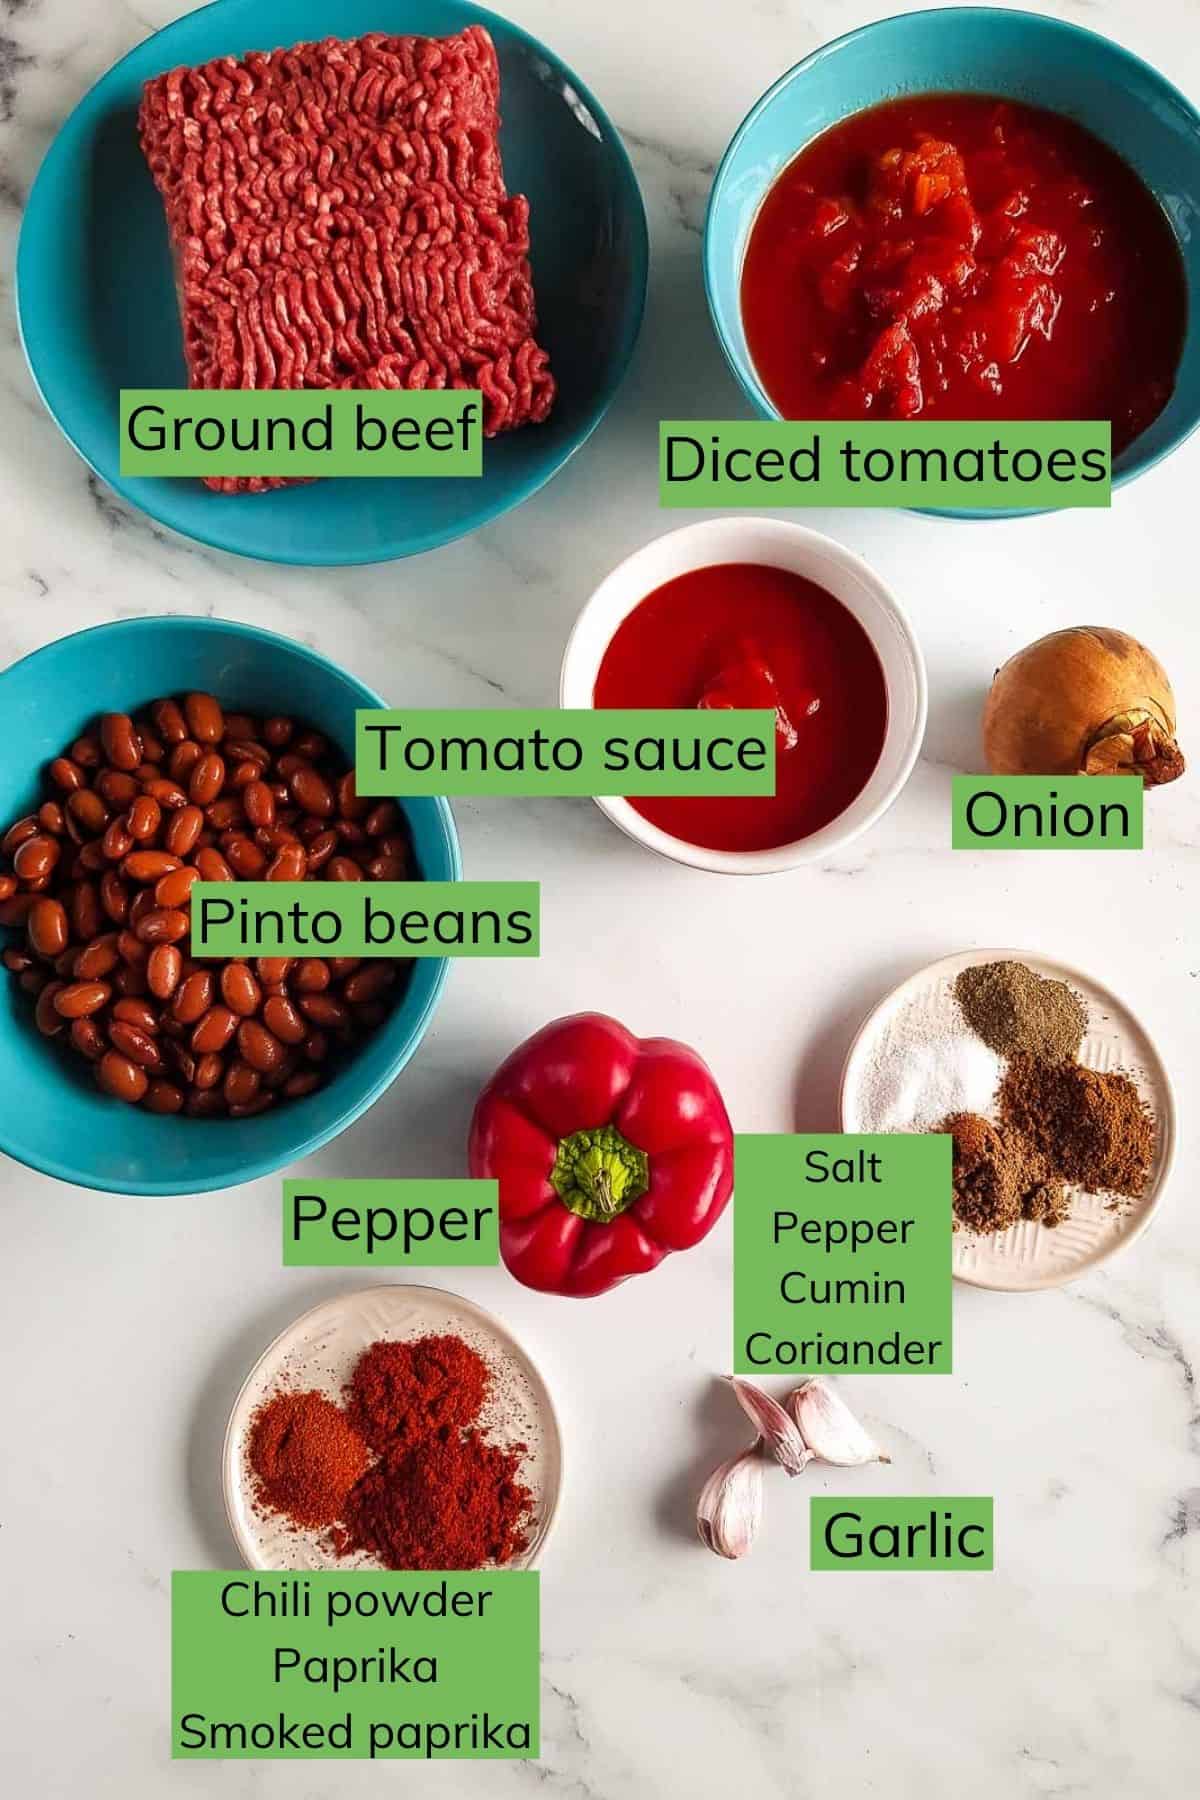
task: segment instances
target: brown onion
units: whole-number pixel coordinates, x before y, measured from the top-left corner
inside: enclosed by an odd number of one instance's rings
[[[1147,648],[1123,632],[1103,627],[1078,627],[1049,634],[1012,657],[996,674],[984,708],[983,733],[987,769],[997,775],[1141,774],[1148,786],[1171,782],[1184,772],[1185,761],[1175,741],[1176,719],[1174,696],[1164,669]]]

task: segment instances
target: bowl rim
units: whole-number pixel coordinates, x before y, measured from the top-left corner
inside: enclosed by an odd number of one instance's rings
[[[866,560],[835,537],[794,520],[733,513],[721,517],[693,522],[653,536],[614,566],[588,597],[574,621],[564,649],[559,678],[559,704],[565,709],[585,703],[578,697],[583,688],[580,644],[586,623],[595,614],[607,589],[656,547],[668,541],[688,538],[697,543],[743,527],[828,553],[867,588],[895,624],[909,653],[914,681],[914,719],[896,775],[873,808],[849,829],[837,829],[848,808],[808,837],[758,851],[725,851],[690,843],[654,825],[621,796],[593,796],[595,805],[631,839],[677,863],[714,873],[730,875],[764,875],[781,873],[834,856],[875,826],[896,801],[911,777],[923,744],[928,716],[928,674],[919,638],[909,614],[892,588]],[[646,588],[621,616],[626,618],[651,590]],[[611,642],[616,626],[606,633],[605,646]],[[699,559],[690,568],[709,566]]]
[[[306,1157],[348,1129],[383,1095],[414,1055],[423,1040],[448,978],[451,958],[439,958],[428,996],[403,1041],[376,1079],[360,1095],[345,1102],[332,1120],[300,1137],[283,1152],[262,1154],[238,1165],[237,1172],[213,1181],[209,1176],[190,1179],[178,1173],[167,1179],[144,1178],[118,1189],[58,1157],[38,1155],[14,1144],[10,1109],[0,1109],[0,1152],[22,1165],[53,1178],[90,1191],[160,1197],[223,1191],[267,1176]],[[27,653],[0,672],[0,703],[9,677],[69,644],[101,635],[142,635],[148,630],[197,629],[207,635],[249,638],[271,649],[282,648],[326,674],[336,674],[352,689],[366,707],[385,707],[387,703],[362,681],[339,664],[307,646],[260,627],[215,617],[198,618],[185,614],[163,614],[108,621],[71,632]],[[461,849],[452,810],[446,797],[433,796],[454,881],[462,877]],[[325,1092],[333,1093],[337,1078]]]
[[[1070,20],[1017,7],[961,4],[900,12],[862,23],[826,41],[788,68],[760,95],[740,121],[718,163],[709,192],[703,229],[702,264],[706,304],[723,356],[742,393],[762,417],[786,423],[749,364],[755,385],[749,383],[732,344],[716,296],[714,228],[728,169],[746,134],[786,88],[826,57],[882,29],[936,16],[948,24],[1005,20],[1103,47],[1137,67],[1177,103],[1200,135],[1200,108],[1155,65],[1113,37]],[[1172,437],[1152,454],[1136,457],[1137,439],[1121,455],[1129,459],[1124,467],[1112,470],[1112,493],[1138,479],[1174,453],[1200,428],[1199,405],[1194,418],[1180,426]],[[924,517],[963,522],[983,522],[1044,517],[1062,508],[987,509],[915,507],[903,509]],[[1189,319],[1200,304],[1188,291]],[[811,138],[792,152],[797,156]]]
[[[525,504],[555,478],[585,445],[609,411],[629,371],[644,321],[649,277],[649,231],[644,199],[631,156],[611,116],[573,69],[547,45],[514,20],[469,0],[446,0],[465,14],[461,27],[480,23],[491,33],[495,27],[559,71],[595,121],[630,198],[631,256],[631,304],[619,338],[614,375],[605,392],[592,401],[567,447],[555,461],[526,475],[508,494],[485,498],[467,522],[405,533],[400,544],[394,531],[383,546],[293,551],[286,540],[268,549],[242,548],[220,533],[215,513],[212,528],[194,529],[164,518],[130,489],[139,479],[100,469],[64,424],[41,384],[26,337],[21,275],[30,242],[27,229],[43,179],[67,153],[63,142],[76,118],[91,116],[107,83],[151,45],[201,16],[247,0],[209,0],[156,28],[109,65],[85,91],[58,124],[40,160],[22,212],[14,260],[13,299],[18,341],[35,392],[58,431],[93,474],[137,513],[183,540],[251,560],[286,566],[335,568],[379,565],[431,551],[471,535]],[[487,473],[479,478],[482,494]]]

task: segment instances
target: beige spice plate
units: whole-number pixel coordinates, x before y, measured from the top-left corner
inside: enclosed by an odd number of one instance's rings
[[[1074,1188],[1071,1216],[1053,1230],[1025,1220],[1000,1233],[979,1236],[962,1230],[954,1235],[953,1271],[957,1280],[1000,1291],[1028,1291],[1055,1287],[1074,1280],[1127,1247],[1146,1229],[1160,1204],[1174,1156],[1176,1134],[1175,1105],[1170,1078],[1154,1044],[1135,1016],[1111,991],[1074,968],[1022,950],[980,949],[948,956],[918,971],[886,996],[866,1018],[849,1049],[842,1075],[840,1098],[841,1129],[851,1133],[870,1129],[863,1112],[863,1079],[873,1051],[886,1029],[903,1012],[932,1015],[962,968],[994,961],[1020,961],[1041,976],[1068,982],[1087,1004],[1088,1023],[1078,1061],[1100,1072],[1119,1070],[1132,1078],[1157,1121],[1156,1153],[1144,1196],[1112,1205],[1110,1197],[1085,1194]]]
[[[534,1492],[533,1523],[527,1549],[506,1567],[535,1567],[555,1522],[562,1486],[562,1440],[556,1411],[544,1378],[523,1348],[499,1320],[472,1302],[447,1290],[419,1285],[379,1285],[343,1294],[310,1310],[285,1329],[263,1353],[245,1381],[232,1408],[222,1451],[222,1481],[228,1524],[244,1562],[252,1569],[277,1571],[352,1570],[379,1567],[368,1555],[338,1559],[322,1542],[322,1532],[291,1529],[280,1516],[256,1509],[248,1453],[250,1423],[261,1404],[281,1386],[299,1390],[316,1389],[337,1401],[359,1355],[377,1339],[407,1340],[433,1333],[456,1334],[484,1357],[493,1372],[492,1392],[480,1421],[495,1442],[528,1446],[520,1477]]]

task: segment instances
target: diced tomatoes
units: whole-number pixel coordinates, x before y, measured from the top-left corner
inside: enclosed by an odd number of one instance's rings
[[[1072,121],[1036,109],[977,95],[930,95],[892,102],[846,120],[812,141],[770,191],[752,231],[743,274],[742,305],[748,343],[765,387],[786,417],[1110,418],[1115,451],[1158,413],[1173,387],[1186,325],[1187,293],[1178,248],[1161,211],[1130,168]]]
[[[884,329],[875,340],[862,367],[860,380],[863,399],[872,412],[881,412],[899,419],[915,417],[922,409],[923,401],[919,353],[907,321],[899,319]]]

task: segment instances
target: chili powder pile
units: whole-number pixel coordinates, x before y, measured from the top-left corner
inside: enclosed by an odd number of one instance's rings
[[[256,1411],[251,1425],[249,1460],[255,1479],[256,1500],[263,1507],[284,1514],[295,1528],[330,1527],[340,1516],[351,1489],[369,1467],[369,1449],[338,1406],[317,1391],[296,1393],[283,1391],[272,1396]]]
[[[461,1339],[445,1333],[405,1342],[381,1340],[365,1349],[352,1371],[341,1407],[319,1394],[276,1393],[254,1416],[248,1453],[259,1504],[284,1515],[295,1528],[327,1528],[329,1546],[340,1558],[363,1551],[390,1569],[468,1569],[509,1561],[526,1547],[534,1495],[518,1477],[527,1446],[494,1444],[479,1422],[492,1382],[486,1361]]]

